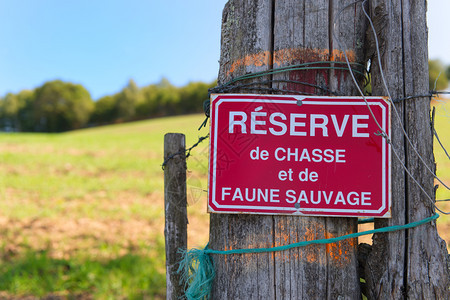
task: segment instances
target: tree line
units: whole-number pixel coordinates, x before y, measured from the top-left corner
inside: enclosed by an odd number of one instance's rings
[[[167,79],[163,79],[158,83],[139,88],[134,81],[130,80],[126,86],[118,93],[105,96],[95,101],[91,97],[90,93],[81,85],[57,80],[47,82],[33,90],[23,90],[16,94],[10,93],[0,98],[0,131],[41,132],[62,132],[86,127],[125,122],[165,116],[203,112],[202,102],[208,97],[208,89],[212,87],[217,83],[192,82],[182,87],[173,86]]]
[[[130,80],[126,86],[118,93],[105,96],[94,102],[90,94],[81,84],[76,84],[59,80],[47,82],[33,90],[23,90],[16,94],[10,93],[0,98],[0,131],[41,132],[61,132],[93,126],[132,121],[165,116],[203,112],[202,102],[208,97],[208,89],[215,86],[216,82],[207,83],[201,82],[192,82],[182,87],[173,86],[167,79],[163,79],[158,83],[139,88],[134,81]],[[441,90],[447,87],[450,76],[450,66],[445,66],[438,60],[430,60],[429,65],[429,80],[430,90]]]

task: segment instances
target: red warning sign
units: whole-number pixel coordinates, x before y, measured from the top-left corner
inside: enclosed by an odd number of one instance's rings
[[[211,118],[208,208],[210,212],[219,213],[281,214],[296,215],[369,217],[390,217],[390,145],[379,133],[380,129],[371,114],[370,109],[384,131],[390,136],[390,105],[383,97],[366,97],[368,104],[360,97],[320,97],[301,96],[217,94],[211,96]]]

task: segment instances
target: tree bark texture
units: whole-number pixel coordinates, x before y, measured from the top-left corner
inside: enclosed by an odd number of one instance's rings
[[[226,5],[223,12],[220,67],[218,83],[223,84],[231,79],[244,74],[267,70],[271,67],[272,33],[272,0],[244,0],[242,1],[229,1]],[[274,285],[275,287],[273,254],[244,254],[240,255],[213,255],[216,273],[211,299],[275,299]],[[210,221],[210,248],[224,250],[243,248],[273,247],[273,218],[270,216],[211,214]]]
[[[187,215],[186,170],[185,138],[184,134],[174,133],[167,133],[164,138],[164,160],[175,154],[167,163],[164,170],[164,175],[165,197],[164,203],[165,207],[165,227],[164,231],[165,239],[166,261],[166,298],[173,300],[180,299],[184,294],[184,285],[180,283],[180,276],[177,272],[182,257],[178,249],[187,249],[187,223],[188,225]]]
[[[325,61],[329,62],[344,61],[343,49],[347,52],[349,59],[353,62],[364,62],[365,19],[361,10],[354,4],[345,9],[334,27],[336,13],[354,1],[306,0],[230,0],[226,5],[223,13],[220,67],[218,85],[223,84],[236,77],[250,73],[307,62]],[[314,245],[285,251],[266,254],[214,255],[216,274],[211,299],[360,299],[360,294],[356,255],[357,239],[350,239],[337,243],[318,246]],[[308,240],[329,238],[357,232],[357,222],[355,218],[333,218],[315,217],[211,214],[210,231],[210,248],[220,250],[272,247]],[[331,70],[309,70],[284,73],[253,79],[261,89],[253,91],[260,94],[271,88],[295,91],[299,94],[324,94],[324,88],[341,95],[358,95],[347,71]],[[332,35],[334,28],[344,48],[340,50]],[[306,84],[297,84],[288,80],[300,81]],[[248,90],[236,90],[235,92],[248,92]]]
[[[372,251],[366,263],[365,272],[369,299],[449,299],[449,275],[447,265],[447,250],[444,242],[437,233],[435,221],[409,230],[374,235]],[[399,119],[392,110],[392,147],[401,160],[392,154],[392,219],[380,219],[375,222],[376,228],[418,221],[435,213],[432,204],[405,171],[400,162],[406,165],[411,173],[434,199],[433,184],[433,176],[426,169],[413,148],[417,150],[431,170],[435,171],[432,142],[433,138],[430,123],[430,99],[426,97],[403,100],[395,106],[399,113]],[[413,0],[371,0],[369,4],[369,10],[380,42],[381,62],[391,96],[395,99],[416,95],[428,94],[428,58],[427,47],[426,2]],[[372,63],[372,87],[374,95],[387,95],[383,84],[372,32],[368,28],[367,35],[367,57]],[[411,146],[400,129],[403,125],[412,142]]]

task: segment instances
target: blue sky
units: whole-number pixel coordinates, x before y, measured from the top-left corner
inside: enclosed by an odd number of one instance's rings
[[[191,81],[212,81],[217,77],[220,42],[220,31],[221,13],[226,0],[197,0],[193,1],[179,0],[166,1],[160,0],[82,0],[72,1],[50,0],[0,0],[0,96],[25,89],[32,89],[49,80],[60,79],[83,84],[91,93],[94,99],[117,92],[132,78],[140,86],[158,82],[164,76],[176,85],[183,85]],[[447,15],[450,10],[450,0],[430,0],[428,9],[430,58],[439,58],[450,65],[450,42],[447,31],[450,25]]]
[[[217,77],[219,52],[221,12],[226,1],[210,0],[193,1],[177,0],[168,1],[136,0],[119,1],[113,0],[80,0],[72,1],[50,0],[0,0],[0,97],[9,91],[15,92],[36,87],[49,80],[62,79],[83,84],[91,93],[94,98],[117,92],[132,78],[141,86],[157,82],[164,76],[177,85],[182,85],[192,80],[212,81]]]

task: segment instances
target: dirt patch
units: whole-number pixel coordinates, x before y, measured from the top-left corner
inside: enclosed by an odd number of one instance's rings
[[[0,153],[22,153],[35,155],[36,154],[43,154],[54,153],[56,152],[56,148],[54,146],[42,143],[36,144],[32,144],[32,146],[29,145],[31,144],[15,143],[2,143],[1,147],[0,148]]]
[[[13,256],[27,250],[48,251],[50,256],[56,258],[68,258],[73,255],[106,258],[111,258],[110,256],[123,255],[129,252],[142,251],[143,247],[149,250],[156,245],[158,236],[162,230],[161,226],[151,221],[137,220],[98,220],[86,218],[74,219],[60,219],[38,218],[21,220],[4,217],[0,217],[0,235],[2,236],[3,256]]]
[[[121,192],[109,197],[107,191],[98,191],[81,198],[62,202],[58,200],[38,203],[43,208],[50,207],[57,212],[50,217],[41,217],[37,211],[34,216],[24,217],[16,217],[0,214],[0,244],[2,248],[3,258],[9,258],[28,250],[46,250],[52,258],[67,258],[74,255],[107,258],[118,256],[131,252],[150,252],[164,244],[164,200],[161,193],[151,193],[145,197],[129,192]],[[194,246],[205,245],[208,239],[208,217],[199,212],[200,204],[189,208],[189,244]],[[16,203],[18,210],[22,206],[30,205],[35,201],[34,197],[17,199],[19,192],[9,188],[5,192],[8,200]],[[83,214],[88,205],[92,206],[91,210]]]
[[[21,218],[0,214],[0,244],[4,258],[11,257],[28,250],[47,250],[52,257],[59,258],[67,258],[73,255],[82,255],[109,258],[130,252],[151,251],[164,244],[164,201],[162,192],[155,192],[144,196],[129,192],[120,192],[111,197],[107,191],[95,191],[81,198],[75,198],[61,203],[57,200],[51,201],[41,201],[31,194],[29,198],[24,198],[21,192],[7,187],[4,192],[7,200],[16,204],[16,209],[37,203],[41,208],[50,207],[57,212],[52,217],[40,217],[38,212],[33,216]],[[206,201],[202,196],[191,203],[188,212],[188,247],[203,247],[209,239],[209,215],[205,213]],[[449,247],[450,235],[450,223],[438,222],[438,229],[439,233]],[[372,235],[359,237],[359,242],[372,244]],[[363,231],[373,229],[373,224],[359,225],[359,231]],[[91,211],[83,212],[91,204]],[[443,208],[448,209],[448,205],[444,203]]]

